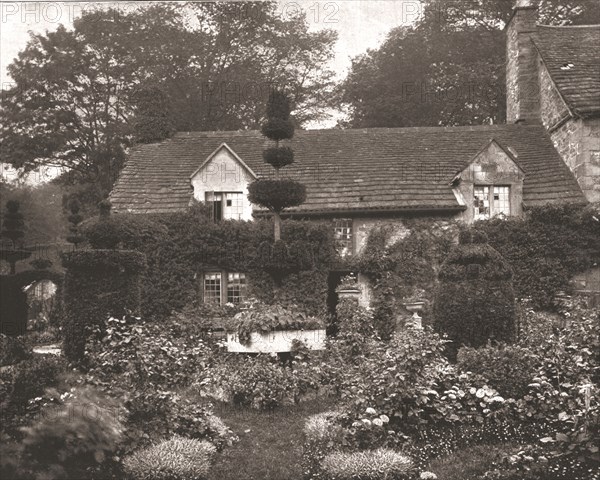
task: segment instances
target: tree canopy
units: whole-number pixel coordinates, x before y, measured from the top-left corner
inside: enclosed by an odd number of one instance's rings
[[[458,0],[451,2],[439,0],[423,0],[423,13],[414,25],[409,27],[401,26],[392,30],[380,48],[371,50],[353,59],[351,70],[337,91],[339,105],[349,112],[349,119],[343,125],[356,128],[373,127],[400,127],[502,123],[505,119],[505,39],[504,28],[509,19],[515,2],[511,0]],[[539,23],[554,25],[599,23],[600,12],[594,0],[542,0],[539,9]]]
[[[100,185],[101,192],[108,193],[123,162],[125,150],[136,140],[155,141],[175,130],[216,130],[257,128],[264,118],[263,105],[271,90],[281,85],[293,94],[297,121],[301,124],[324,115],[332,83],[332,72],[324,65],[331,56],[336,37],[333,31],[310,32],[303,15],[283,18],[276,14],[274,2],[196,3],[182,4],[145,4],[127,12],[110,9],[87,12],[75,21],[72,30],[61,25],[56,31],[32,35],[26,47],[8,68],[15,87],[6,94],[0,112],[2,159],[25,172],[50,164],[65,167]]]

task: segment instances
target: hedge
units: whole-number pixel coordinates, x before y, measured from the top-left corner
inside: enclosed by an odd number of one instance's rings
[[[460,243],[451,250],[441,268],[439,274],[439,281],[434,302],[434,319],[436,328],[449,336],[455,342],[449,350],[452,357],[456,352],[457,348],[463,345],[478,347],[484,345],[489,339],[509,342],[514,340],[516,311],[514,291],[512,285],[512,270],[502,256],[485,242],[481,235],[469,231],[460,235]]]
[[[107,250],[83,250],[63,254],[63,264],[66,268],[64,287],[64,354],[70,361],[79,361],[84,359],[87,332],[96,326],[101,326],[107,315],[121,316],[130,311],[135,314],[141,313],[141,293],[140,274],[145,268],[145,256],[141,253],[133,251]]]
[[[519,298],[531,297],[535,308],[554,308],[554,296],[560,291],[569,292],[571,286],[570,281],[574,275],[600,264],[600,211],[598,205],[561,204],[557,205],[550,204],[542,207],[530,208],[524,218],[494,219],[475,223],[472,229],[485,232],[492,247],[498,251],[511,266],[514,272],[514,288]]]
[[[200,204],[188,211],[165,215],[148,215],[114,214],[107,220],[88,226],[86,233],[93,244],[101,244],[111,235],[118,239],[117,246],[146,254],[147,269],[141,279],[142,299],[142,314],[146,318],[158,321],[198,299],[202,272],[217,269],[247,273],[248,294],[269,303],[296,304],[313,316],[326,310],[327,273],[337,257],[332,229],[330,223],[288,220],[284,221],[281,245],[274,246],[272,224],[269,220],[212,222]]]

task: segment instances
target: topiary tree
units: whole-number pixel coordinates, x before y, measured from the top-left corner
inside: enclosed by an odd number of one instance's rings
[[[264,136],[275,142],[275,146],[265,149],[263,153],[263,159],[275,169],[276,180],[258,180],[250,184],[248,199],[253,203],[266,208],[274,214],[274,236],[276,244],[281,238],[281,212],[287,208],[302,204],[306,198],[305,186],[298,182],[288,179],[280,180],[280,169],[294,162],[294,151],[288,146],[281,146],[279,141],[292,139],[294,132],[294,125],[290,118],[291,107],[289,99],[285,93],[280,91],[274,91],[270,97],[267,106],[267,119],[261,130]]]
[[[449,336],[453,343],[449,354],[454,357],[458,348],[463,345],[474,347],[485,345],[490,340],[509,342],[514,341],[516,312],[515,297],[512,282],[512,269],[499,253],[489,245],[484,234],[470,230],[460,232],[458,245],[451,250],[441,268],[438,276],[440,283],[436,291],[433,310],[436,328]]]
[[[1,237],[9,242],[4,244],[0,250],[1,258],[7,261],[10,265],[10,274],[13,275],[16,273],[16,263],[31,256],[31,252],[23,249],[23,242],[25,227],[24,217],[20,210],[20,203],[15,200],[9,200],[6,204],[6,210],[2,224]]]
[[[80,243],[81,243],[85,240],[84,236],[80,233],[79,225],[82,221],[84,217],[80,214],[81,208],[81,204],[78,199],[72,198],[68,203],[67,207],[69,212],[67,219],[69,223],[69,235],[66,237],[67,241],[73,244],[76,249]]]

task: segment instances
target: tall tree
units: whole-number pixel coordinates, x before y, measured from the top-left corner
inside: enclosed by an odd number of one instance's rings
[[[275,84],[285,86],[294,94],[299,122],[317,119],[328,105],[323,101],[332,88],[332,73],[324,63],[331,57],[336,35],[331,31],[309,32],[305,17],[278,18],[275,2],[191,3],[183,4],[165,3],[144,5],[126,13],[110,9],[86,13],[75,21],[72,30],[61,26],[54,32],[32,35],[28,45],[7,69],[16,84],[4,100],[0,112],[0,143],[5,161],[26,172],[44,165],[57,165],[79,173],[75,180],[88,179],[104,194],[108,192],[123,162],[125,152],[134,139],[134,127],[148,112],[148,104],[139,104],[132,92],[154,87],[162,92],[171,112],[169,122],[178,130],[216,130],[258,127],[264,117],[260,107]]]
[[[23,242],[25,231],[25,226],[24,217],[20,210],[20,205],[18,201],[10,200],[6,204],[6,209],[2,223],[1,237],[5,241],[0,249],[0,257],[5,260],[10,264],[10,274],[13,275],[16,273],[16,263],[29,257],[32,252],[23,249]]]
[[[424,0],[422,17],[412,27],[398,27],[392,30],[380,48],[372,50],[354,59],[349,75],[338,89],[338,103],[350,114],[346,125],[353,127],[386,127],[459,125],[497,123],[505,121],[505,39],[503,30],[511,15],[515,0],[458,0],[451,2],[440,0]],[[595,0],[541,0],[539,11],[539,23],[553,25],[599,23],[600,15]]]
[[[306,191],[304,185],[293,180],[280,178],[280,169],[294,162],[294,152],[290,147],[280,145],[280,141],[293,138],[295,127],[290,117],[291,109],[289,98],[281,91],[276,90],[272,94],[267,105],[267,118],[261,129],[264,136],[275,142],[275,146],[267,148],[263,152],[264,161],[272,166],[276,173],[276,179],[259,179],[250,184],[248,199],[252,202],[270,210],[274,217],[274,237],[276,244],[281,238],[281,212],[287,208],[302,204],[306,198]]]

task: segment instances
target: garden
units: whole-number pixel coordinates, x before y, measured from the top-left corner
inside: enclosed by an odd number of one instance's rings
[[[598,311],[588,306],[585,298],[569,295],[567,277],[598,260],[594,207],[547,208],[521,220],[480,222],[469,228],[412,225],[411,234],[389,243],[385,231],[372,231],[365,252],[346,266],[371,275],[375,286],[373,308],[361,308],[353,296],[340,296],[335,316],[326,314],[327,270],[339,262],[328,224],[285,220],[280,241],[273,241],[270,221],[212,223],[200,204],[179,215],[147,217],[110,214],[110,205],[103,203],[98,219],[72,229],[73,250],[63,253],[64,274],[54,274],[60,297],[43,325],[26,325],[1,336],[2,478],[21,479],[332,479],[556,480],[598,479],[600,323]],[[249,272],[248,298],[244,302],[221,305],[199,303],[197,273],[216,257],[224,267]],[[544,269],[548,262],[556,262],[564,273],[535,283],[521,277],[532,268]],[[525,246],[535,240],[545,251],[520,266],[519,236]],[[62,355],[35,353],[35,347],[50,340],[62,342]],[[411,321],[410,301],[422,300],[423,325]],[[360,289],[355,277],[343,278],[340,287]],[[16,277],[49,277],[37,270]],[[567,213],[573,229],[563,228]],[[419,275],[400,275],[408,267]],[[545,242],[557,248],[551,256]]]

